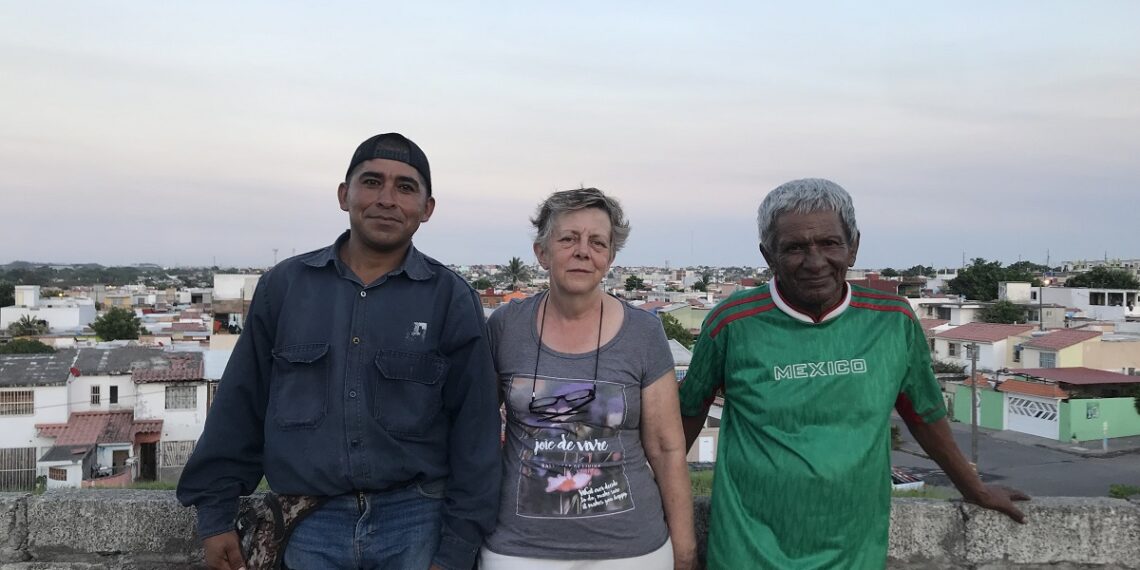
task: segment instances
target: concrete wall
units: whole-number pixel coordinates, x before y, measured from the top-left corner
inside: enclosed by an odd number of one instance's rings
[[[39,307],[19,307],[15,306],[0,308],[0,327],[6,330],[11,323],[20,320],[23,316],[28,316],[48,322],[49,328],[53,332],[78,330],[92,323],[96,318],[96,312],[93,302],[70,301],[66,304],[58,304],[47,305],[42,302]]]
[[[1116,499],[1039,498],[1022,506],[1030,522],[1021,526],[998,514],[960,503],[919,499],[894,499],[892,509],[888,569],[962,569],[1049,568],[1053,570],[1084,568],[1140,569],[1140,504]],[[204,569],[200,546],[194,535],[193,512],[178,505],[172,492],[119,490],[58,491],[37,495],[0,493],[0,565],[7,570],[59,569],[116,570],[161,568],[178,569]],[[709,506],[707,497],[695,501],[698,536],[703,549]]]
[[[978,388],[978,396],[980,404],[979,425],[984,428],[1001,430],[1005,428],[1003,419],[1004,415],[1004,394],[991,389]],[[972,422],[971,401],[971,387],[966,385],[958,385],[955,394],[953,416],[953,420],[967,424]]]
[[[1132,397],[1125,398],[1079,399],[1061,403],[1061,407],[1069,407],[1068,413],[1060,417],[1067,422],[1061,424],[1062,437],[1067,438],[1076,433],[1076,439],[1083,441],[1101,439],[1104,435],[1104,422],[1108,423],[1108,438],[1136,436],[1140,434],[1140,415],[1137,411]]]

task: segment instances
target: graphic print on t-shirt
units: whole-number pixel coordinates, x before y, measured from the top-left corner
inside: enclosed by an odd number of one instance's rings
[[[634,503],[622,463],[625,451],[620,438],[620,427],[626,415],[626,404],[623,386],[612,382],[516,375],[511,378],[508,400],[516,420],[511,425],[521,443],[517,515],[538,518],[573,518],[609,515],[634,509]],[[530,391],[533,382],[534,399]]]

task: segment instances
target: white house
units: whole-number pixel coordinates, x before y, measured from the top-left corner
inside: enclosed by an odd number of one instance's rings
[[[979,370],[998,370],[1017,365],[1014,359],[1016,345],[1031,338],[1032,331],[1036,328],[1032,325],[1012,325],[991,323],[973,322],[936,333],[934,337],[935,344],[933,354],[934,359],[969,367],[971,359],[967,346],[974,344],[978,347],[977,365]]]
[[[48,486],[103,486],[122,485],[134,480],[176,480],[204,425],[206,409],[212,397],[211,385],[205,380],[202,354],[198,352],[172,352],[141,346],[119,346],[110,348],[83,348],[75,352],[66,388],[66,416],[37,417],[35,427],[39,436],[51,440],[51,447],[39,458],[40,470],[48,470]]]
[[[5,329],[11,324],[26,316],[47,322],[50,330],[54,332],[81,330],[96,320],[96,311],[94,301],[84,298],[41,298],[39,285],[26,286],[15,286],[15,304],[12,306],[0,308],[0,328]]]
[[[48,475],[37,471],[37,460],[53,445],[53,440],[40,436],[36,422],[66,422],[68,415],[68,388],[67,383],[76,354],[75,350],[62,350],[52,354],[0,355],[0,490],[7,491],[30,490],[34,487],[37,475]],[[79,477],[79,471],[76,467],[74,477]]]
[[[162,427],[155,459],[157,479],[164,481],[177,481],[203,430],[207,414],[218,383],[206,381],[204,363],[201,352],[168,352],[164,355],[169,359],[169,366],[161,368],[135,369],[130,377],[136,386],[137,394],[135,417],[141,419],[160,419]]]
[[[1137,303],[1140,290],[1091,288],[1048,287],[1041,290],[1044,302],[1058,304],[1077,311],[1072,316],[1104,321],[1123,321],[1128,317],[1140,317],[1140,308]]]
[[[946,320],[952,326],[958,326],[976,322],[980,319],[981,312],[987,305],[986,303],[972,302],[946,301],[923,303],[927,299],[908,299],[914,308],[917,316],[923,318]]]

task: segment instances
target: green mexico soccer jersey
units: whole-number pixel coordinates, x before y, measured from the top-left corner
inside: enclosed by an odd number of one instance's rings
[[[708,548],[709,568],[883,568],[886,557],[890,502],[889,412],[896,406],[924,422],[934,422],[946,415],[940,391],[931,371],[928,348],[922,329],[905,299],[849,285],[844,300],[817,320],[795,309],[779,296],[774,282],[735,294],[718,305],[707,317],[681,390],[681,414],[691,416],[703,414],[720,387],[725,394],[714,482]]]

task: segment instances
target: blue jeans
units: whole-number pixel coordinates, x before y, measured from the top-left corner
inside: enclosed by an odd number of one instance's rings
[[[284,561],[286,567],[293,570],[324,569],[384,569],[415,570],[428,568],[439,546],[445,481],[441,481],[414,485],[399,490],[380,493],[348,494],[331,498],[320,508],[301,521],[288,541]]]

